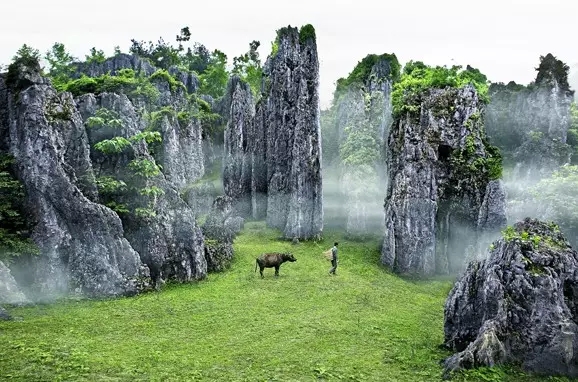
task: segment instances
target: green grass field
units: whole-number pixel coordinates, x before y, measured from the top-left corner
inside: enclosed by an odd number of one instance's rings
[[[452,284],[451,280],[412,281],[399,278],[378,266],[379,239],[360,243],[345,240],[341,235],[326,231],[323,243],[306,242],[295,245],[277,239],[279,233],[264,228],[263,222],[249,222],[235,242],[236,258],[228,272],[208,275],[207,280],[193,284],[166,286],[163,290],[134,297],[100,301],[65,301],[54,304],[9,309],[20,320],[0,323],[0,380],[37,381],[379,381],[440,381],[442,371],[439,361],[450,354],[438,347],[443,342],[443,304]],[[457,381],[514,381],[565,380],[532,378],[510,368],[473,370],[455,377]],[[298,261],[281,265],[280,277],[274,278],[274,269],[266,269],[264,280],[254,271],[256,255],[269,251],[291,251]],[[340,242],[340,261],[336,276],[327,275],[331,264],[321,255],[336,240]]]

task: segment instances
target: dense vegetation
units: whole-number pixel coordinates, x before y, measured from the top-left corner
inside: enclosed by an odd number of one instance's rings
[[[451,285],[451,280],[403,280],[378,267],[378,238],[361,243],[346,242],[338,233],[327,232],[325,241],[293,244],[277,240],[278,232],[264,228],[264,222],[247,223],[234,245],[236,258],[227,273],[210,274],[208,280],[197,284],[171,285],[161,292],[130,298],[100,301],[66,301],[56,304],[11,309],[14,315],[22,317],[22,321],[0,322],[3,345],[0,349],[0,368],[5,378],[16,381],[37,380],[94,380],[289,381],[339,380],[346,381],[440,381],[441,367],[439,361],[450,354],[439,347],[443,339],[443,303]],[[525,375],[513,368],[484,368],[456,375],[455,381],[516,381],[565,380],[540,378]],[[281,266],[280,277],[274,278],[272,269],[266,269],[263,280],[254,271],[256,255],[266,251],[291,251],[298,261]],[[340,242],[340,261],[336,276],[327,275],[330,265],[322,254],[335,239]]]
[[[427,90],[436,88],[441,89],[448,87],[459,88],[471,83],[476,89],[479,97],[485,104],[489,101],[488,92],[488,82],[487,77],[478,70],[469,66],[465,69],[460,66],[453,66],[449,68],[444,66],[430,67],[419,61],[410,61],[405,65],[399,81],[394,86],[394,90],[392,94],[393,114],[397,117],[407,112],[411,113],[415,113],[419,110],[423,97],[427,94]]]
[[[345,78],[338,79],[336,83],[336,90],[334,96],[336,99],[350,88],[360,88],[366,86],[371,77],[373,67],[381,63],[386,63],[387,67],[387,74],[382,78],[395,82],[399,81],[401,67],[395,54],[389,54],[385,53],[380,55],[370,54],[365,57],[360,61],[358,63],[350,74]]]
[[[11,167],[13,164],[13,158],[9,155],[0,153],[0,194],[2,197],[0,199],[0,261],[9,261],[14,257],[23,254],[36,254],[39,250],[30,239],[30,225],[24,216],[25,191],[21,182],[15,178]]]

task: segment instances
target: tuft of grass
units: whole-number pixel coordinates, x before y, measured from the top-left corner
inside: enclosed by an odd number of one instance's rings
[[[0,380],[150,381],[440,381],[442,369],[438,362],[450,354],[438,347],[443,340],[443,303],[452,285],[449,279],[405,280],[378,266],[379,239],[357,242],[348,241],[339,232],[326,232],[323,241],[294,244],[279,239],[280,232],[265,228],[264,222],[248,222],[235,243],[235,260],[227,272],[209,275],[205,281],[192,284],[170,285],[161,291],[129,298],[95,301],[64,301],[50,305],[14,308],[9,311],[21,320],[0,323]],[[255,270],[255,259],[261,252],[292,252],[298,261],[283,264],[277,279],[273,269],[265,269],[263,280]],[[458,374],[459,381],[478,381],[481,376],[523,381],[526,375],[507,369]],[[321,253],[338,240],[340,261],[336,276],[328,275],[330,264]]]

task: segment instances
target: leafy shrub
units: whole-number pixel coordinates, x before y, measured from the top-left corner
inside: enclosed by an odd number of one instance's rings
[[[431,89],[441,89],[449,87],[454,88],[461,88],[468,84],[472,84],[476,89],[480,100],[485,103],[489,102],[487,77],[478,70],[469,66],[464,70],[459,66],[453,66],[450,68],[443,66],[429,67],[420,62],[409,62],[404,70],[399,82],[394,85],[394,89],[392,93],[393,114],[397,117],[405,113],[416,113],[419,109],[424,94]]]
[[[37,254],[39,250],[29,237],[29,225],[24,216],[23,206],[25,197],[24,188],[21,182],[17,180],[11,172],[11,166],[14,160],[13,157],[6,154],[0,154],[0,260],[9,261],[12,257],[24,254]]]

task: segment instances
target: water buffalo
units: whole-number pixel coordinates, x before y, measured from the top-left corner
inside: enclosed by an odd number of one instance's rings
[[[281,264],[287,261],[294,262],[297,260],[291,253],[264,253],[256,259],[255,273],[258,266],[260,269],[260,274],[263,279],[263,272],[264,268],[275,268],[275,276],[279,276],[279,269]]]

